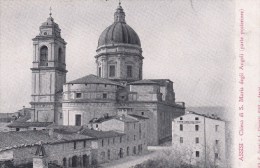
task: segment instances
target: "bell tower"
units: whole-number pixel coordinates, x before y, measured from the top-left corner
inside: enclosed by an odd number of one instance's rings
[[[42,23],[39,29],[40,31],[39,35],[32,39],[33,41],[33,50],[32,75],[32,83],[31,106],[34,110],[31,116],[32,121],[37,122],[51,122],[60,123],[62,110],[61,104],[63,84],[66,82],[66,73],[67,73],[65,61],[66,53],[66,43],[60,34],[61,30],[57,24],[52,17],[52,13],[50,11],[50,15],[46,22]]]

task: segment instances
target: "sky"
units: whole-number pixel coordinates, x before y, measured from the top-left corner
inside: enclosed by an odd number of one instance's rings
[[[234,34],[235,6],[233,0],[221,0],[215,1],[207,0],[122,0],[122,6],[126,14],[126,23],[136,31],[141,41],[144,59],[143,66],[143,77],[147,79],[169,79],[173,81],[177,102],[186,102],[186,106],[222,106],[230,109],[233,104],[235,73]],[[118,0],[24,0],[0,0],[0,24],[0,112],[14,112],[23,106],[30,107],[31,83],[31,70],[33,55],[33,49],[32,38],[39,34],[39,26],[49,18],[49,8],[52,7],[52,16],[61,29],[61,35],[67,43],[66,52],[67,82],[89,74],[96,74],[95,56],[99,37],[103,30],[113,23],[113,15],[118,5]]]

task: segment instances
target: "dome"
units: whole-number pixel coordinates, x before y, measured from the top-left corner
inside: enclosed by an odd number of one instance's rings
[[[100,36],[98,42],[98,47],[105,45],[115,44],[119,44],[121,43],[125,44],[129,44],[141,46],[140,40],[137,34],[130,26],[126,24],[125,19],[125,14],[120,4],[119,5],[114,15],[114,23],[105,29]]]

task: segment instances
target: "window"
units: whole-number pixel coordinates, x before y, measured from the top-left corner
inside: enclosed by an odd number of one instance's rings
[[[129,156],[129,147],[127,147],[127,156]]]
[[[218,159],[219,157],[218,153],[215,153],[215,159]]]
[[[16,131],[20,131],[20,128],[16,128]]]
[[[98,76],[101,77],[101,67],[99,67],[98,70]]]
[[[218,145],[219,144],[219,140],[215,140],[215,144]]]
[[[127,77],[132,77],[132,66],[127,66]]]
[[[64,118],[63,117],[63,113],[59,113],[60,115],[60,119]]]
[[[103,99],[107,99],[107,93],[103,93]]]
[[[136,140],[136,135],[134,135],[134,140]]]
[[[196,157],[199,157],[200,154],[199,151],[196,151],[195,155],[196,153]]]
[[[76,146],[77,144],[75,140],[74,145],[74,149],[76,149]]]
[[[133,149],[133,154],[136,154],[136,146],[134,146]]]
[[[62,50],[63,49],[59,48],[58,53],[58,62],[61,63],[62,61]]]
[[[82,97],[82,93],[76,93],[76,98],[81,98]]]
[[[120,143],[122,143],[122,137],[120,137]]]
[[[98,124],[96,124],[96,128],[98,128]]]
[[[215,125],[215,132],[218,132],[219,125]]]
[[[48,48],[45,46],[43,46],[40,50],[40,66],[48,66]]]
[[[195,142],[198,143],[199,143],[199,139],[200,138],[196,137]]]
[[[180,120],[183,120],[182,116],[181,118],[180,116]]]
[[[115,77],[115,65],[110,65],[109,68],[109,77]]]
[[[141,115],[144,115],[144,112],[141,112]]]
[[[115,142],[115,138],[113,138],[113,145]]]
[[[36,128],[33,128],[33,130],[36,130]]]
[[[110,159],[110,150],[108,148],[107,155],[109,161]]]
[[[183,137],[180,137],[180,143],[183,143]]]
[[[198,131],[199,129],[199,125],[195,125],[195,131]]]
[[[75,115],[75,126],[81,126],[81,115]]]
[[[83,141],[83,146],[85,149],[86,145],[86,141]]]
[[[180,124],[180,131],[183,131],[183,126],[184,125]]]
[[[101,145],[102,143],[102,148],[104,145],[104,140],[102,138]]]
[[[197,117],[195,117],[195,120],[199,120],[199,118]]]
[[[134,130],[135,128],[135,122],[134,124]]]
[[[110,143],[110,139],[108,137],[108,146]]]

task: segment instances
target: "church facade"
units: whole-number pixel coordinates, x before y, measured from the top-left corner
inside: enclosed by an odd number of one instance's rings
[[[103,31],[100,36],[98,42],[97,53],[95,57],[96,61],[96,75],[91,74],[66,83],[66,63],[65,59],[66,53],[66,42],[61,38],[59,27],[51,16],[40,26],[40,34],[33,39],[34,52],[32,72],[32,99],[31,104],[34,111],[32,115],[32,121],[37,122],[54,122],[61,125],[79,126],[84,125],[88,125],[91,120],[102,117],[115,116],[122,112],[148,118],[147,127],[147,136],[149,145],[156,145],[171,137],[171,123],[173,118],[183,115],[185,110],[185,104],[175,102],[175,94],[172,81],[168,79],[143,79],[143,60],[141,44],[140,40],[137,34],[125,21],[125,14],[120,3],[114,15],[114,22]]]

